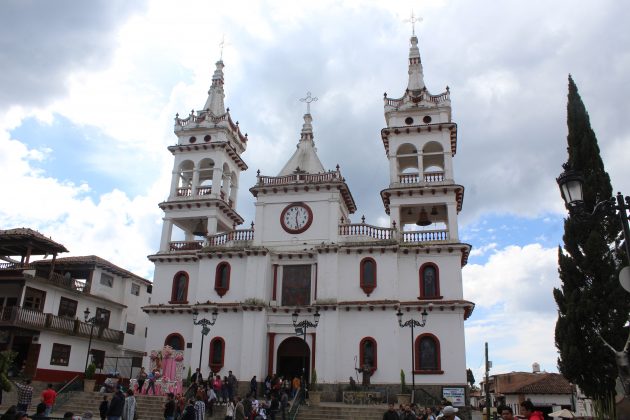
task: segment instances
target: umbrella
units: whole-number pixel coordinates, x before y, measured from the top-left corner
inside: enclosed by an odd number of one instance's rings
[[[577,416],[573,412],[567,409],[561,409],[563,410],[556,411],[549,414],[550,417],[571,418],[575,418]]]

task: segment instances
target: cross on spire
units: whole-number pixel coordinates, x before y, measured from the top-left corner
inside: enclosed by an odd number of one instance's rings
[[[222,39],[220,43],[219,42],[220,50],[220,61],[222,61],[222,57],[225,44],[226,44],[225,39],[225,35],[222,35]]]
[[[419,23],[424,19],[421,17],[416,17],[414,14],[414,13],[413,9],[412,9],[410,18],[405,20],[405,22],[410,22],[412,26],[412,35],[415,36],[415,23]]]
[[[305,102],[307,105],[307,114],[310,114],[310,104],[313,102],[317,101],[319,99],[316,97],[312,97],[310,91],[308,91],[305,98],[301,98],[300,100],[301,102]]]

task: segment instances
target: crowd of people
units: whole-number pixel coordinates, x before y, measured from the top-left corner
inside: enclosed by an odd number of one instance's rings
[[[460,420],[456,414],[459,410],[448,403],[445,401],[435,407],[423,407],[419,406],[414,403],[408,404],[401,404],[397,410],[394,404],[390,402],[388,410],[383,414],[383,420],[434,420],[438,419],[451,420]]]

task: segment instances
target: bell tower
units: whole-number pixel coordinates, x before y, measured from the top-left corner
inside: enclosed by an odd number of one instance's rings
[[[177,144],[167,148],[175,156],[168,199],[158,205],[165,213],[159,252],[200,249],[203,243],[203,237],[232,230],[235,226],[243,223],[243,219],[236,211],[240,172],[248,169],[241,156],[247,145],[247,134],[241,134],[238,121],[233,123],[229,110],[224,108],[224,62],[219,59],[203,110],[192,110],[187,117],[181,118],[178,113],[175,118],[174,132],[177,137]],[[174,225],[184,232],[184,241],[173,241],[173,229]]]
[[[457,137],[457,126],[452,120],[449,88],[439,95],[432,95],[425,86],[417,36],[414,32],[410,40],[408,84],[402,98],[394,99],[384,95],[384,113],[387,126],[380,131],[389,162],[390,174],[389,187],[381,191],[381,197],[392,224],[402,232],[402,238],[404,242],[435,241],[458,242],[457,214],[461,209],[464,190],[463,186],[455,184],[452,161],[456,151]]]

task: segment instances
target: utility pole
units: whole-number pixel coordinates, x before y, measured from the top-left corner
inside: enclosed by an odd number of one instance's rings
[[[490,420],[491,404],[490,394],[489,371],[490,367],[490,363],[488,359],[488,344],[486,341],[485,346],[485,401],[486,411],[487,415],[486,420]]]

